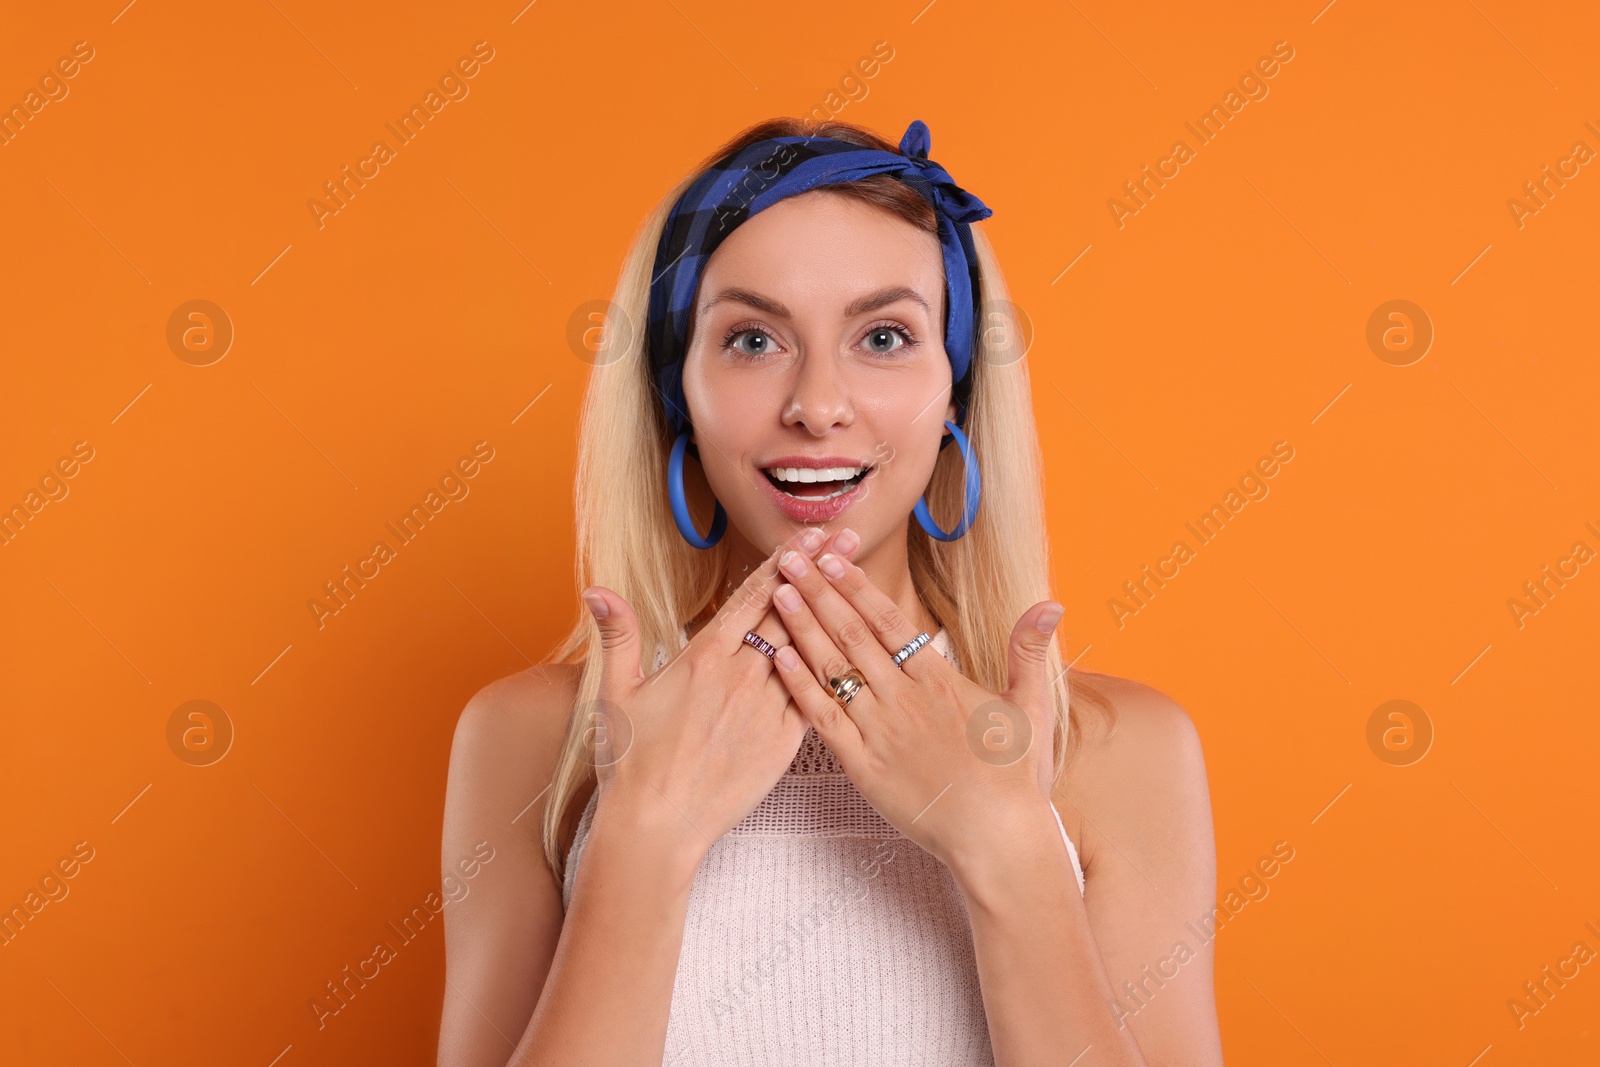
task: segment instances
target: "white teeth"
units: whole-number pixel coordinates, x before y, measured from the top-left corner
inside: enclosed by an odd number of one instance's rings
[[[841,481],[852,482],[825,495],[817,496],[808,495],[802,496],[797,493],[785,490],[787,494],[797,499],[811,501],[824,501],[840,496],[853,490],[860,483],[851,481],[870,469],[864,465],[832,468],[766,468],[767,473],[775,480],[781,483],[807,483]]]
[[[770,468],[768,472],[778,481],[795,482],[810,482],[844,480],[855,477],[867,468],[859,466],[831,468]]]

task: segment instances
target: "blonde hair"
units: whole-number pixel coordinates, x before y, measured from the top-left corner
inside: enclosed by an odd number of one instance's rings
[[[695,549],[683,539],[669,512],[665,462],[673,443],[652,378],[644,330],[656,251],[667,214],[684,190],[716,160],[750,142],[776,136],[818,136],[898,151],[875,133],[846,122],[774,119],[752,126],[731,139],[674,187],[647,217],[627,254],[581,408],[575,484],[577,591],[598,584],[613,590],[631,605],[638,619],[642,666],[649,673],[657,644],[676,653],[680,630],[708,607],[725,576],[729,544],[726,537],[710,550]],[[1050,596],[1048,543],[1044,520],[1042,467],[1026,363],[982,321],[972,359],[966,430],[982,468],[982,506],[965,536],[938,544],[907,514],[908,562],[918,596],[945,628],[963,674],[996,693],[1006,689],[1010,632],[1023,611]],[[565,876],[560,831],[572,799],[593,771],[593,739],[587,715],[573,714],[555,767],[542,823],[543,852],[558,879]],[[1110,715],[1110,706],[1073,671],[1065,671],[1054,639],[1046,657],[1055,706],[1053,779],[1059,781],[1083,724],[1078,696],[1086,696]],[[582,664],[574,710],[593,706],[600,686],[601,638],[593,616],[580,609],[577,622],[546,662]],[[814,190],[856,197],[895,212],[933,233],[934,213],[922,196],[894,177],[876,176]],[[942,448],[925,495],[931,513],[948,529],[962,509],[965,477],[958,448]],[[973,226],[985,320],[991,308],[1008,308],[1008,291],[988,238]],[[686,491],[700,530],[709,529],[712,504],[702,477],[686,478]]]

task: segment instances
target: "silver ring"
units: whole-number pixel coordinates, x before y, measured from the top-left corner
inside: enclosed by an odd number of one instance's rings
[[[743,641],[770,659],[774,658],[777,648],[758,634],[751,630],[744,635]]]
[[[893,661],[897,668],[918,651],[929,643],[931,639],[925,631],[919,634],[894,655]]]

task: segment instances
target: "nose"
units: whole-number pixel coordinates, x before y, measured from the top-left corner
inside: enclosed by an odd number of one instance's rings
[[[831,355],[807,353],[798,361],[798,367],[782,420],[785,426],[802,426],[814,436],[822,436],[834,428],[852,424],[854,416],[848,385]]]

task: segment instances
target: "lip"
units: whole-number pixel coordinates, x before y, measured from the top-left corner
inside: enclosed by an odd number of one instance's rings
[[[760,471],[761,481],[781,512],[792,521],[800,523],[826,523],[838,517],[861,496],[862,490],[872,475],[871,471],[848,491],[838,496],[823,500],[804,500],[788,495],[777,487]],[[770,466],[847,466],[857,461],[837,460],[831,458],[824,462],[802,464],[786,460]]]
[[[831,456],[813,457],[792,455],[777,458],[769,461],[757,464],[758,469],[764,470],[777,467],[810,468],[851,467],[871,467],[870,461],[863,461],[856,458],[841,456]]]

